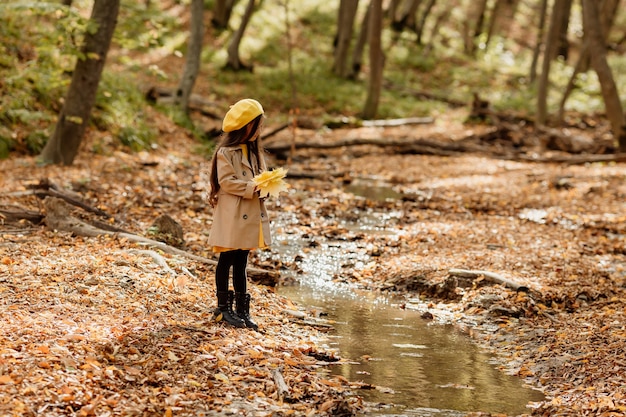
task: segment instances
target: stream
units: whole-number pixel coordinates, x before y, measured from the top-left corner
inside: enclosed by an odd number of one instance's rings
[[[368,405],[377,405],[367,412],[367,416],[454,417],[463,416],[471,412],[500,413],[515,415],[530,413],[527,403],[544,399],[543,394],[524,385],[522,380],[498,370],[495,358],[475,345],[469,337],[450,324],[442,324],[423,319],[421,311],[399,308],[404,301],[370,291],[359,290],[332,280],[345,264],[364,264],[371,261],[363,249],[359,249],[354,242],[320,240],[318,245],[310,245],[297,234],[276,233],[273,248],[274,256],[292,260],[298,258],[300,274],[292,273],[295,284],[279,286],[278,292],[332,323],[333,330],[328,333],[327,349],[334,351],[347,363],[331,366],[331,373],[341,375],[351,381],[361,381],[378,388],[357,390]],[[368,233],[394,233],[369,227],[368,222],[361,219],[359,223],[349,226]]]

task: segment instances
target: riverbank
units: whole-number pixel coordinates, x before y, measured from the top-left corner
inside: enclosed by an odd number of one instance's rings
[[[324,190],[325,199],[293,202],[293,207],[307,201],[308,210],[298,214],[297,224],[311,225],[309,236],[360,243],[360,250],[371,256],[368,263],[347,266],[334,278],[368,290],[403,293],[407,300],[405,307],[419,309],[436,320],[454,323],[501,359],[503,372],[514,374],[546,393],[547,400],[532,410],[532,415],[550,416],[617,415],[626,411],[623,343],[626,336],[624,315],[626,270],[625,230],[626,167],[622,164],[568,165],[499,160],[473,155],[447,157],[381,154],[375,149],[360,147],[322,155],[311,150],[300,170],[320,164],[326,172],[350,172],[350,178],[327,178],[305,183],[308,190]],[[529,291],[518,291],[492,283],[484,273],[473,280],[451,275],[451,269],[486,271],[506,278]],[[367,218],[374,233],[351,233],[350,224]],[[351,188],[371,190],[368,200],[347,191]],[[392,230],[392,235],[375,231]]]
[[[407,308],[422,309],[426,317],[451,322],[501,358],[503,372],[513,373],[545,393],[548,399],[528,412],[534,415],[610,415],[626,408],[626,382],[622,375],[624,326],[624,205],[626,169],[621,165],[568,166],[497,160],[475,155],[448,157],[388,154],[376,147],[358,146],[348,149],[298,151],[289,172],[316,174],[316,178],[289,179],[291,190],[269,204],[271,215],[285,225],[272,231],[310,245],[353,243],[350,247],[367,261],[347,263],[333,279],[370,291],[404,293]],[[212,267],[145,248],[119,238],[80,238],[23,222],[1,226],[2,343],[0,385],[3,395],[2,412],[26,415],[57,415],[61,413],[132,415],[144,413],[192,415],[254,411],[255,415],[351,415],[363,406],[345,393],[358,389],[358,384],[320,372],[335,353],[318,348],[324,332],[294,320],[295,306],[266,287],[252,284],[253,310],[264,333],[226,328],[208,321],[213,305]],[[194,152],[194,144],[177,130],[165,127],[160,149],[134,154],[110,148],[105,154],[91,153],[92,136],[73,167],[37,167],[32,157],[1,161],[3,205],[41,211],[39,198],[27,195],[30,185],[44,178],[115,217],[113,224],[143,235],[158,216],[167,213],[182,225],[188,252],[211,258],[204,245],[212,213],[204,202],[203,158]],[[448,277],[450,268],[492,271],[531,289],[528,294],[489,284],[486,279],[467,281]],[[306,247],[299,256],[283,260],[269,253],[254,253],[252,265],[271,270],[298,272]],[[372,128],[351,131],[350,135],[417,135],[413,126],[409,131]],[[331,141],[346,132],[299,132]],[[366,199],[348,190],[380,190]],[[356,223],[370,228],[371,233],[351,227]],[[291,391],[281,393],[281,376]],[[391,189],[395,199],[381,198]],[[455,129],[448,127],[445,134],[453,138]],[[272,160],[273,167],[285,162]]]

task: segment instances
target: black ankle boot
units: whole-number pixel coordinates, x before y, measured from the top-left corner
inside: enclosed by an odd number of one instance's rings
[[[236,303],[236,313],[239,318],[243,319],[246,327],[256,330],[258,329],[258,325],[252,321],[249,313],[251,296],[247,293],[235,293]]]
[[[218,303],[218,307],[214,310],[213,320],[217,322],[223,321],[235,327],[241,328],[246,327],[246,323],[242,319],[237,316],[232,309],[233,305],[234,295],[233,291],[227,291],[225,292],[221,291],[217,293]]]

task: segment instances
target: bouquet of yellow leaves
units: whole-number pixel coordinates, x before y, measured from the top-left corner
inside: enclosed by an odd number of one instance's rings
[[[287,170],[280,168],[269,171],[265,171],[257,175],[253,179],[253,181],[257,187],[260,193],[260,197],[264,198],[268,196],[278,197],[279,193],[286,190],[288,186],[284,179],[287,174]]]

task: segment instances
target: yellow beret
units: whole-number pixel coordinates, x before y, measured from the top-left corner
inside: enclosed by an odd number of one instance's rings
[[[240,129],[250,122],[258,116],[265,113],[264,112],[263,108],[259,102],[253,99],[241,99],[230,107],[223,120],[223,125],[222,130],[225,132],[229,132]]]

